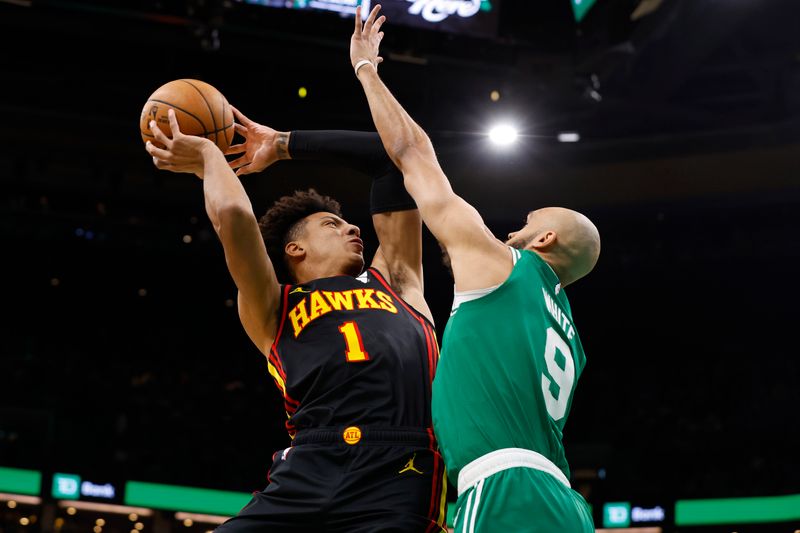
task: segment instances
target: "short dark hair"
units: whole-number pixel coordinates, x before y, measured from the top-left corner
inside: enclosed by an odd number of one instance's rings
[[[269,255],[274,266],[279,282],[288,279],[294,280],[294,274],[291,270],[285,253],[285,246],[300,235],[304,227],[304,220],[307,216],[320,212],[329,212],[341,217],[341,208],[339,202],[327,196],[320,195],[315,189],[309,189],[305,191],[295,191],[293,195],[283,196],[275,202],[259,220],[259,227]]]

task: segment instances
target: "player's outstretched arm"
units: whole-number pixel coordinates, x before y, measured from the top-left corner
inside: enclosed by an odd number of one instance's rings
[[[437,239],[445,246],[451,258],[458,290],[481,288],[504,281],[508,273],[509,254],[503,245],[491,235],[477,211],[454,192],[438,161],[429,137],[408,114],[390,92],[377,74],[377,65],[383,60],[378,54],[379,43],[384,33],[379,30],[386,18],[377,16],[381,5],[376,5],[363,25],[357,8],[354,33],[351,39],[350,55],[352,64],[365,91],[374,122],[388,155],[403,173],[405,186],[419,207],[423,220]]]
[[[263,171],[277,161],[290,159],[303,160],[315,160],[335,163],[354,169],[374,178],[387,174],[394,166],[385,151],[377,132],[342,130],[304,130],[278,131],[268,126],[255,122],[235,107],[231,106],[236,119],[235,130],[243,139],[241,143],[232,145],[224,151],[226,155],[240,155],[228,163],[239,176]]]
[[[239,312],[242,323],[248,335],[264,355],[268,354],[275,335],[280,289],[272,264],[269,258],[249,199],[239,180],[229,166],[223,154],[213,142],[201,137],[182,134],[173,110],[168,111],[173,139],[168,138],[155,124],[150,124],[156,141],[165,147],[159,148],[149,141],[146,147],[157,168],[177,172],[193,173],[202,179],[206,211],[219,238],[222,243],[229,271],[239,291]]]
[[[260,172],[279,160],[295,159],[300,160],[315,160],[335,163],[357,170],[374,178],[388,172],[394,165],[386,154],[379,136],[374,132],[342,130],[304,130],[278,131],[268,126],[255,122],[235,107],[231,106],[236,119],[235,130],[243,139],[241,143],[232,145],[225,151],[225,155],[239,155],[228,163],[238,176]]]

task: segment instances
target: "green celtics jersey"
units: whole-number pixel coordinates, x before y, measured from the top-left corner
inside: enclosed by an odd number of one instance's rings
[[[521,448],[535,451],[550,460],[569,478],[569,470],[562,443],[562,434],[578,378],[585,364],[585,357],[572,317],[569,303],[554,271],[535,252],[511,250],[517,261],[510,275],[504,283],[487,294],[455,306],[444,333],[440,360],[433,383],[432,410],[434,428],[452,483],[457,483],[459,471],[470,462],[490,452],[505,448]]]

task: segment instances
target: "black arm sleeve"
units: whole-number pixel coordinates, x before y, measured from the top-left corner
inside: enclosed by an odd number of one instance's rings
[[[416,209],[416,205],[404,187],[402,174],[392,162],[386,153],[379,135],[373,132],[338,130],[296,130],[291,132],[288,148],[291,159],[306,160],[317,160],[334,162],[361,172],[373,179],[370,196],[370,210],[372,214],[393,211]]]

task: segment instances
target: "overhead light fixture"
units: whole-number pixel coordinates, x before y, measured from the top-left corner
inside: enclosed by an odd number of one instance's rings
[[[489,134],[488,134],[491,141],[498,146],[506,146],[512,144],[517,140],[518,134],[517,129],[510,125],[504,124],[502,125],[498,125],[490,129]]]
[[[580,141],[580,134],[576,132],[563,132],[558,134],[558,141],[564,143],[572,143]]]

